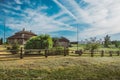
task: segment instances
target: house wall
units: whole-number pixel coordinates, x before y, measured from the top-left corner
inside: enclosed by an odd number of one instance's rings
[[[59,46],[68,47],[69,47],[69,43],[67,42],[59,42]]]
[[[17,43],[21,45],[25,44],[27,40],[23,39],[8,39],[8,44],[13,44],[17,42]]]

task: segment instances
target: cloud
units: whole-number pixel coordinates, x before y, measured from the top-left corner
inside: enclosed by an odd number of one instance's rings
[[[87,18],[89,20],[90,18],[91,22],[90,23],[91,27],[85,30],[81,33],[79,34],[83,36],[87,35],[85,36],[89,37],[88,36],[90,37],[91,36],[96,36],[108,34],[115,34],[120,32],[120,22],[119,24],[120,18],[120,14],[119,16],[120,12],[120,1],[118,0],[95,0],[97,1],[91,0],[84,0],[90,5],[85,9],[89,15],[89,17],[84,17]]]
[[[16,0],[14,1],[18,4],[22,4],[21,0]]]
[[[86,6],[81,7],[80,2],[78,3],[74,0],[68,1],[70,0],[59,0],[59,3],[65,6],[62,6],[69,11],[67,12],[69,12],[73,15],[75,16],[73,17],[77,17],[77,22],[87,24],[91,25],[90,26],[86,28],[84,28],[84,30],[79,32],[80,39],[81,38],[85,38],[97,36],[100,36],[108,34],[115,34],[120,32],[120,22],[119,24],[120,18],[120,0],[83,0],[85,4],[86,2],[87,4]],[[80,26],[78,27],[84,27],[84,25]]]
[[[48,9],[48,7],[44,5],[44,6],[41,7],[42,10],[44,10]]]
[[[72,31],[76,30],[73,28],[75,27],[73,27],[68,24],[66,24],[59,19],[60,20],[54,19],[56,18],[60,16],[61,16],[61,12],[52,16],[48,16],[44,13],[40,11],[43,9],[45,9],[45,6],[42,6],[42,7],[35,9],[37,10],[29,9],[24,10],[25,15],[26,14],[28,14],[21,19],[21,20],[17,18],[9,17],[9,20],[7,22],[7,27],[8,25],[11,29],[15,29],[19,30],[25,27],[26,29],[31,30],[39,34],[42,33],[49,33],[59,31],[65,30]],[[66,20],[69,18],[64,16],[65,18],[63,19],[67,18]]]
[[[16,14],[23,15],[23,13],[14,12],[17,11],[21,11],[22,12],[21,8],[18,4],[16,7],[12,6],[12,2],[11,4],[1,4],[0,2],[0,4],[3,8],[0,9],[6,14],[13,14],[11,13]]]
[[[76,20],[77,20],[77,17],[72,14],[68,9],[57,0],[52,0],[58,5],[66,12]]]

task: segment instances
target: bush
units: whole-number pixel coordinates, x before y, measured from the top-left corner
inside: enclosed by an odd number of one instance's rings
[[[19,48],[20,48],[19,44],[17,42],[13,44],[11,50],[12,54],[17,54],[19,52]]]
[[[46,35],[42,35],[33,37],[27,41],[26,46],[25,44],[25,49],[47,49],[45,48],[49,49],[52,48],[53,44],[52,39],[50,36],[45,34]]]

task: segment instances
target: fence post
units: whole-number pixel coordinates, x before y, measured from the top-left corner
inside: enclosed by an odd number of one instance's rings
[[[120,51],[117,51],[117,56],[119,56],[120,55]]]
[[[112,51],[109,51],[110,57],[112,57]]]
[[[64,56],[66,56],[66,51],[64,46]]]
[[[79,56],[81,56],[83,52],[82,51],[81,49],[79,52]]]
[[[23,48],[21,47],[20,55],[20,59],[23,59]]]
[[[67,47],[66,54],[67,55],[69,55],[69,49]]]
[[[47,49],[45,49],[45,58],[49,57],[48,56],[47,53]]]
[[[105,56],[104,55],[104,51],[102,49],[101,53],[101,57]]]
[[[94,52],[95,51],[91,50],[91,57],[94,57]]]

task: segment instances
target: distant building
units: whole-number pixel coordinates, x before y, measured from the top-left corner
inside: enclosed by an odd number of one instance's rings
[[[78,42],[76,41],[72,42],[69,43],[71,44],[78,44]]]
[[[69,47],[70,43],[70,42],[67,38],[63,37],[59,38],[55,38],[57,39],[53,40],[54,43],[53,46],[56,47],[58,46],[67,47],[65,48]]]
[[[21,45],[25,44],[27,40],[29,40],[31,37],[36,36],[37,36],[37,35],[30,31],[25,31],[25,29],[21,30],[23,31],[20,31],[9,37],[7,39],[8,44],[14,44],[16,42]]]

